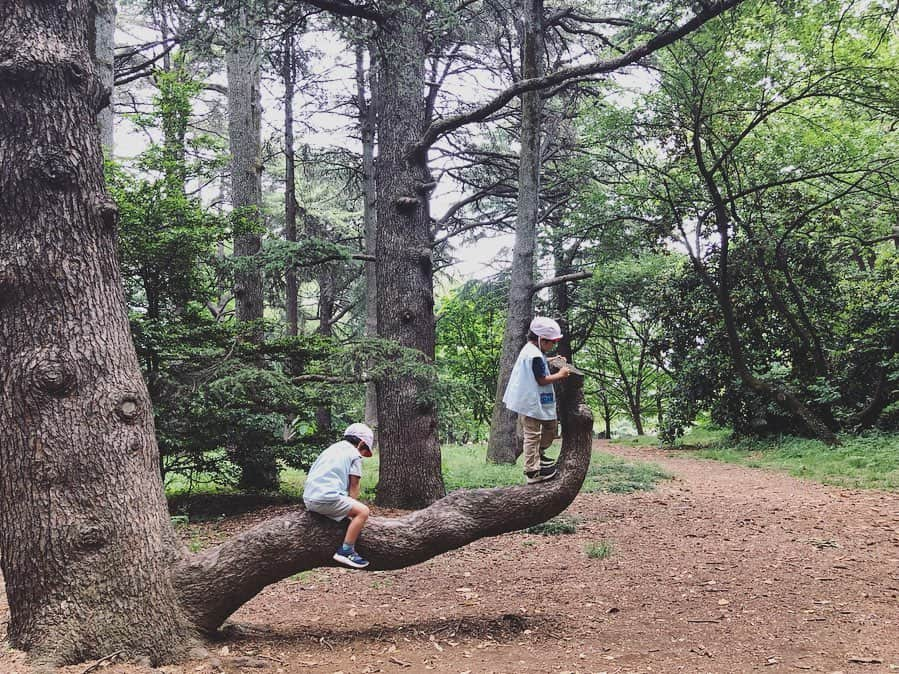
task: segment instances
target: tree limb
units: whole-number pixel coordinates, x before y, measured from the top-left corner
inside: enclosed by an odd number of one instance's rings
[[[552,278],[534,285],[532,289],[532,293],[536,293],[543,289],[565,283],[584,279],[592,277],[593,273],[589,271],[581,271]]]

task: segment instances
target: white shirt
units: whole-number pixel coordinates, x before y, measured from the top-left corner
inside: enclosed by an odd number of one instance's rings
[[[541,350],[529,340],[521,350],[511,373],[503,398],[503,402],[507,408],[521,415],[543,420],[556,420],[556,403],[553,384],[539,385],[532,370],[532,362],[534,358],[542,358],[546,366],[546,359]]]
[[[303,498],[310,501],[333,500],[339,497],[348,495],[348,488],[349,476],[362,476],[362,457],[357,448],[345,440],[341,440],[329,447],[321,453],[309,470],[304,487]]]

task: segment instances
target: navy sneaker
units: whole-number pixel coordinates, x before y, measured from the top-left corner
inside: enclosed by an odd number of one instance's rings
[[[538,471],[525,471],[527,484],[533,484],[552,479],[558,474],[555,466],[549,466],[547,467],[543,467]]]
[[[554,466],[556,465],[556,461],[545,454],[541,452],[540,459],[540,464],[541,468]]]
[[[333,555],[333,559],[338,562],[352,568],[359,569],[367,567],[370,563],[361,557],[355,550],[344,552],[341,548]]]

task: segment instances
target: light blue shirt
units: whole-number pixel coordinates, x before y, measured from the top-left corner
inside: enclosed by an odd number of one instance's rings
[[[305,501],[314,501],[333,500],[339,497],[348,495],[348,488],[349,476],[362,476],[362,457],[357,448],[345,440],[341,440],[324,450],[309,470],[304,487],[303,497]]]

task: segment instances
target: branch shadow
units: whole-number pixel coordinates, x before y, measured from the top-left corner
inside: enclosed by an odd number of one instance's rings
[[[447,638],[481,638],[501,643],[514,641],[526,630],[539,631],[550,637],[559,637],[552,632],[561,622],[560,617],[552,615],[530,616],[510,613],[491,616],[466,616],[409,622],[395,625],[372,625],[362,628],[350,627],[344,628],[310,627],[300,626],[284,629],[277,629],[249,624],[230,622],[225,624],[217,634],[216,641],[243,644],[258,642],[304,645],[317,644],[331,648],[361,641],[381,642],[407,638],[428,640],[432,637]]]

